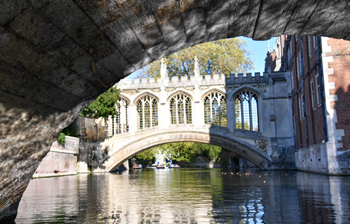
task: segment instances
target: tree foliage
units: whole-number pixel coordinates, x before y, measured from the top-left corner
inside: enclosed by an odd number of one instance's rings
[[[85,116],[89,117],[98,118],[102,117],[104,118],[108,118],[108,116],[113,116],[117,114],[117,112],[115,108],[115,105],[119,99],[120,90],[118,90],[116,86],[112,87],[102,94],[92,103],[82,111],[81,116]]]
[[[221,151],[221,147],[203,143],[185,142],[179,142],[177,143],[170,143],[161,145],[142,152],[136,155],[135,157],[138,162],[144,164],[145,160],[149,161],[153,160],[158,153],[164,154],[166,158],[176,161],[184,161],[189,162],[193,161],[195,157],[200,156],[206,157],[215,160],[220,155]]]
[[[62,133],[66,135],[67,136],[78,137],[78,131],[77,131],[75,126],[76,121],[75,121],[68,126],[62,130]]]
[[[187,76],[188,78],[193,75],[194,67],[194,58],[197,56],[200,68],[201,75],[225,74],[229,75],[231,73],[244,72],[253,69],[253,63],[249,56],[250,52],[246,49],[246,45],[245,41],[235,38],[231,38],[229,39],[223,39],[194,46],[169,55],[164,58],[167,65],[167,69],[169,77],[176,76]],[[139,78],[145,77],[152,78],[160,77],[160,70],[161,60],[158,60],[145,67],[139,74]]]
[[[62,145],[62,147],[65,143],[65,134],[64,133],[60,133],[60,134],[57,140],[58,144]]]
[[[142,160],[148,161],[146,160],[150,161],[154,159],[156,154],[158,153],[158,148],[156,147],[149,149],[141,152],[136,155],[135,157],[137,161],[144,161]]]

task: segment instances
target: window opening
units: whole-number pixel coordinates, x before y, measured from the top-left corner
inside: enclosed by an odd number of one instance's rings
[[[235,113],[236,129],[240,129],[254,131],[259,131],[259,125],[258,104],[258,98],[257,94],[253,92],[248,90],[244,90],[237,94],[234,101],[235,103]]]
[[[174,124],[192,124],[192,101],[190,97],[184,94],[180,93],[176,95],[170,100],[170,109],[171,123]]]

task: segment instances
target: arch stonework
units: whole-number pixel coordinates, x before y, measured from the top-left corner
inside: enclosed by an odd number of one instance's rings
[[[178,90],[172,93],[167,97],[166,102],[169,103],[173,97],[174,97],[179,94],[183,94],[187,96],[191,99],[192,103],[194,101],[194,97],[192,93],[185,89],[180,89],[182,90]]]
[[[2,1],[0,9],[0,58],[1,80],[0,96],[1,150],[0,171],[0,222],[14,219],[22,193],[43,157],[47,154],[52,143],[58,136],[62,129],[70,124],[80,112],[100,94],[130,73],[166,55],[197,44],[218,39],[240,36],[250,37],[257,40],[265,39],[282,34],[311,35],[325,36],[350,40],[350,29],[348,25],[350,10],[348,1],[287,1],[282,0],[264,1],[242,1],[238,0],[226,1],[189,0],[173,1],[142,1],[137,0],[121,1],[77,1],[73,0],[59,1],[36,1],[19,0],[15,1]]]
[[[122,98],[126,100],[130,105],[131,103],[131,102],[128,96],[123,94],[124,93],[120,93],[119,95],[120,99]]]
[[[125,161],[140,152],[159,145],[176,142],[194,142],[207,143],[225,148],[234,152],[250,161],[258,167],[263,170],[273,169],[272,165],[272,161],[270,157],[260,149],[235,136],[235,135],[222,128],[215,127],[211,129],[210,125],[206,125],[206,128],[195,128],[194,125],[177,125],[177,126],[167,130],[156,129],[152,129],[134,134],[133,136],[128,136],[126,141],[123,135],[112,138],[104,144],[110,146],[111,150],[108,158],[100,166],[100,171],[103,169],[107,171],[113,171]]]
[[[248,90],[254,92],[259,98],[261,101],[263,94],[257,89],[256,88],[256,87],[247,86],[243,86],[241,87],[236,89],[233,93],[230,98],[230,101],[234,100],[234,99],[241,91]]]
[[[132,103],[132,105],[135,105],[133,106],[137,105],[138,100],[139,100],[143,97],[148,95],[153,97],[158,101],[159,101],[159,97],[155,94],[149,91],[145,91],[137,95],[134,99]]]
[[[216,88],[212,88],[202,94],[201,99],[202,102],[205,98],[205,97],[214,92],[218,92],[225,95],[225,98],[228,99],[227,96],[226,92],[224,90]]]

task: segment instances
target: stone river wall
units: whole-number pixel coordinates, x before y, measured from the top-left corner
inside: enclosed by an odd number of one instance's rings
[[[65,136],[65,144],[62,146],[55,141],[52,145],[48,154],[44,157],[32,178],[56,176],[77,174],[77,156],[79,152],[79,138]]]

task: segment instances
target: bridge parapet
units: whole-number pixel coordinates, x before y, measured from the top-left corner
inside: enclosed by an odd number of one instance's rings
[[[131,80],[126,78],[120,81],[117,85],[121,90],[138,89],[146,89],[161,88],[162,84],[163,84],[165,88],[187,87],[191,86],[194,87],[196,82],[201,86],[202,85],[212,86],[215,85],[226,85],[243,84],[264,83],[268,83],[271,74],[263,73],[257,72],[253,74],[251,73],[231,73],[229,76],[222,74],[207,75],[198,77],[192,76],[190,78],[184,77],[180,78],[176,76],[169,78],[164,78],[160,77],[156,79],[154,78],[147,78],[137,79]]]
[[[242,84],[261,83],[268,83],[270,76],[268,73],[263,73],[257,72],[252,75],[252,73],[241,73],[235,74],[231,73],[230,76],[231,77],[226,77],[225,83],[226,85],[235,84]]]
[[[221,74],[214,74],[213,76],[209,75],[202,76],[198,78],[194,76],[189,77],[191,78],[172,76],[174,77],[163,79],[165,78],[156,78],[158,79],[151,78],[133,79],[135,80],[126,79],[126,78],[117,83],[118,88],[122,90],[126,90],[135,89],[137,90],[142,89],[150,89],[161,88],[162,84],[163,84],[165,88],[192,87],[194,87],[196,82],[201,86],[202,85],[212,86],[215,85],[224,85],[226,81],[225,75]]]

